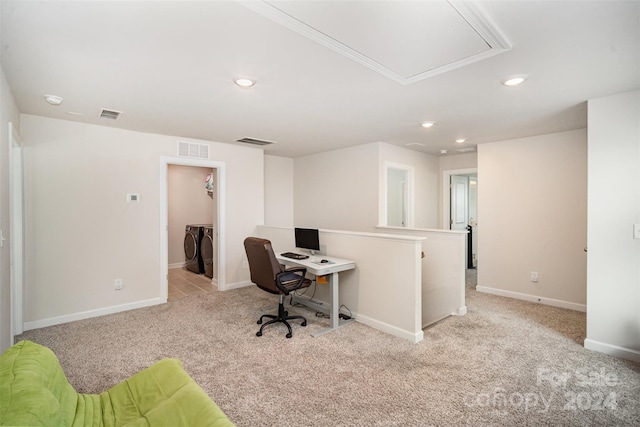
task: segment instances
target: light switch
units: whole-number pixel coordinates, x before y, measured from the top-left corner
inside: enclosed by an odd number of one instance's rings
[[[640,239],[640,224],[634,224],[633,231],[634,229],[634,239]]]

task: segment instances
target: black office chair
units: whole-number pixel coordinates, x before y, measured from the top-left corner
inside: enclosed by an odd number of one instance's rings
[[[278,315],[265,314],[261,316],[257,323],[262,325],[256,335],[262,337],[263,330],[266,326],[277,322],[284,323],[288,329],[287,339],[292,337],[292,329],[287,320],[302,319],[301,326],[306,326],[307,322],[306,318],[302,316],[289,316],[284,307],[285,297],[292,291],[310,286],[311,281],[305,278],[306,268],[302,267],[295,267],[286,269],[280,265],[276,258],[269,240],[253,237],[245,238],[244,244],[250,268],[251,281],[264,291],[279,295]],[[273,319],[263,324],[263,318]]]

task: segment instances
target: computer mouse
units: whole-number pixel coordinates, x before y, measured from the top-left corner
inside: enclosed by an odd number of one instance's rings
[[[330,261],[326,259],[323,259],[319,262],[323,263],[327,263]]]

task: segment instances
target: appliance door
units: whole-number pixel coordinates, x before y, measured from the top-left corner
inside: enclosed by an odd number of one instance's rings
[[[204,272],[206,276],[212,278],[213,276],[213,263],[214,259],[213,246],[214,243],[213,238],[213,229],[206,229],[205,234],[202,239],[201,244],[201,254],[202,260],[204,264]]]

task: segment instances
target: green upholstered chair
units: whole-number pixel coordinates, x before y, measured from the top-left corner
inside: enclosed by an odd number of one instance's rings
[[[220,427],[233,425],[222,411],[183,369],[180,361],[176,359],[164,359],[100,394],[80,394],[70,385],[54,353],[46,347],[25,340],[14,345],[0,356],[0,426],[105,426],[205,426]]]

